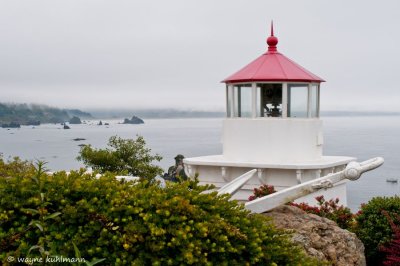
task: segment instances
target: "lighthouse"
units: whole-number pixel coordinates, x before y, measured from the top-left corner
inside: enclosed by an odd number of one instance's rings
[[[257,174],[233,196],[238,200],[246,201],[255,188],[264,184],[273,185],[277,191],[333,173],[343,170],[349,162],[354,161],[355,158],[344,156],[323,156],[323,147],[324,143],[322,121],[320,117],[320,106],[321,84],[326,81],[304,68],[278,51],[278,39],[274,34],[273,23],[271,29],[270,35],[267,39],[267,50],[263,54],[235,73],[222,80],[226,85],[226,117],[223,121],[222,138],[223,153],[219,155],[211,155],[184,159],[185,171],[188,176],[198,175],[201,184],[213,184],[219,188],[241,175],[253,169],[257,169]],[[327,198],[339,198],[343,204],[347,204],[345,180],[324,191],[323,195]],[[313,204],[316,195],[312,194],[297,200],[301,202],[307,202]]]

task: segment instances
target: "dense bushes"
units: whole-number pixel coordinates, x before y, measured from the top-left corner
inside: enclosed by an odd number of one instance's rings
[[[4,177],[15,176],[30,176],[34,173],[35,169],[33,164],[31,162],[22,160],[18,157],[14,157],[12,160],[6,161],[3,159],[1,153],[0,154],[0,178]]]
[[[396,219],[396,214],[400,216],[400,197],[396,196],[394,197],[375,197],[366,204],[362,205],[360,210],[356,217],[357,225],[355,231],[360,240],[364,243],[367,261],[368,265],[380,265],[385,258],[385,253],[379,249],[383,245],[387,245],[393,237],[394,233],[390,224],[389,219],[382,213],[384,210],[399,227],[400,221]]]
[[[196,182],[187,181],[180,184],[168,183],[165,189],[152,182],[143,181],[134,184],[115,180],[113,175],[109,173],[98,179],[81,171],[68,174],[61,172],[49,176],[40,171],[36,171],[35,175],[28,177],[21,175],[0,179],[0,261],[6,264],[8,256],[27,257],[30,250],[29,257],[53,255],[68,257],[76,257],[75,244],[80,255],[88,261],[104,258],[104,265],[121,265],[131,263],[138,265],[162,265],[185,264],[243,265],[250,264],[273,265],[316,265],[290,242],[287,233],[277,229],[263,216],[251,214],[234,201],[228,201],[228,196],[218,196],[214,193],[210,194],[202,193],[207,187],[198,186]],[[31,247],[37,248],[30,251]]]

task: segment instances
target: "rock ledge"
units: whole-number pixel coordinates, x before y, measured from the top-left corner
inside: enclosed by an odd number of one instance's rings
[[[293,230],[294,234],[292,240],[296,243],[303,247],[306,253],[321,260],[326,260],[335,265],[342,266],[355,265],[366,266],[363,243],[357,238],[355,234],[341,228],[334,222],[330,220],[313,214],[309,214],[298,208],[293,206],[282,206],[263,214],[273,218],[275,225],[279,228]]]

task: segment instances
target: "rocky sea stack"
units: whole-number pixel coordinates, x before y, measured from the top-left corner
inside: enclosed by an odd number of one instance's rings
[[[73,116],[69,121],[70,124],[81,124],[82,123],[80,118],[76,116]]]
[[[132,118],[131,119],[125,118],[123,124],[144,124],[144,121],[140,118],[136,116],[132,116]]]

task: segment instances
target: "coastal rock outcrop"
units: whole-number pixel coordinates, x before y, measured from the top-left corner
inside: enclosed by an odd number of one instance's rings
[[[82,123],[80,118],[76,116],[73,116],[69,121],[70,124],[81,124]]]
[[[298,208],[293,206],[287,206],[285,205],[277,208],[268,213],[264,213],[264,215],[271,217],[278,228],[293,230],[294,232],[292,239],[293,241],[303,247],[306,253],[321,260],[326,260],[335,265],[342,266],[355,265],[366,266],[363,243],[357,238],[355,234],[341,228],[334,222],[330,220],[313,214],[309,214]]]
[[[136,116],[132,116],[132,118],[131,119],[125,118],[123,124],[142,124],[145,122],[142,119]]]

